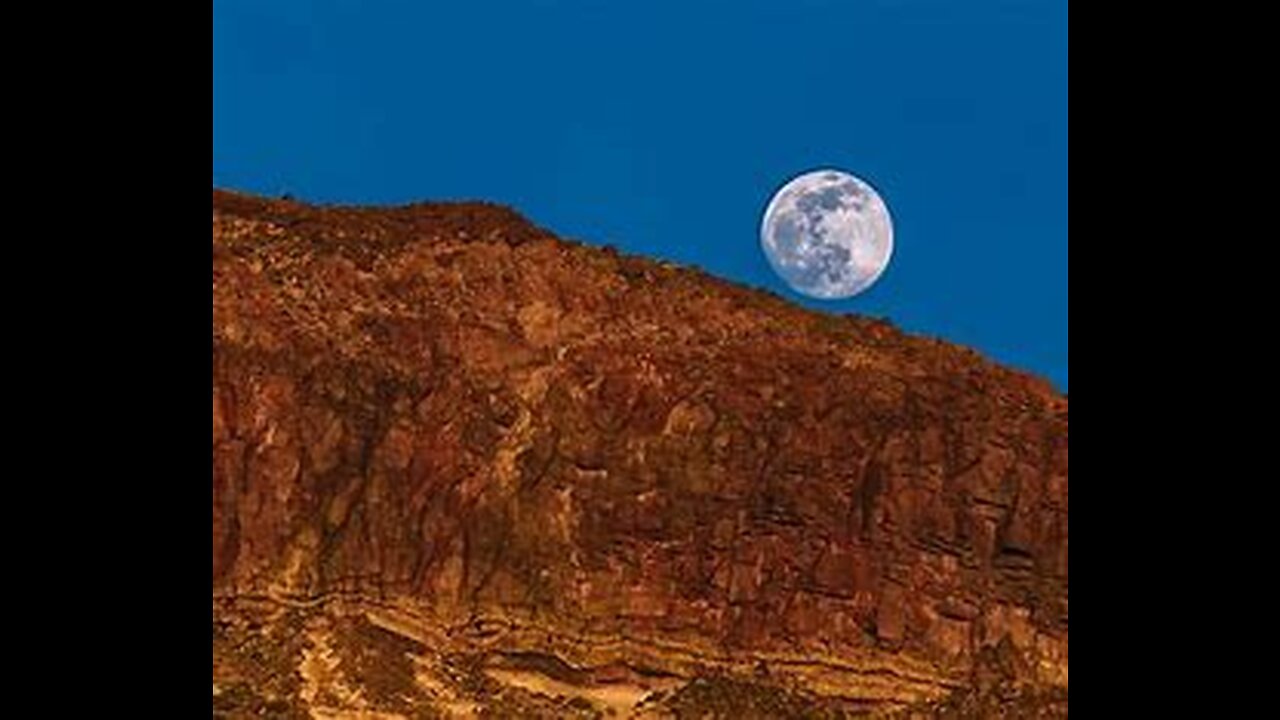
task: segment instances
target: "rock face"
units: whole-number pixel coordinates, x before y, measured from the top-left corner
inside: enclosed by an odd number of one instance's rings
[[[559,240],[501,206],[432,203],[393,209],[323,208],[213,191],[213,492],[214,708],[220,716],[339,717],[838,717],[855,715],[1065,717],[1067,678],[1067,400],[1042,381],[995,365],[964,348],[902,334],[883,322],[821,315],[693,271]]]

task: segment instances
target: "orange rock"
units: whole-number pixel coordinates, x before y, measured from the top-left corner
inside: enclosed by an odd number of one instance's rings
[[[402,626],[440,633],[438,654],[416,671],[389,655],[388,666],[449,713],[482,701],[494,680],[455,658],[532,648],[578,666],[644,665],[662,678],[745,671],[781,652],[791,660],[768,663],[770,682],[785,677],[816,692],[898,707],[967,688],[982,647],[1017,654],[1043,688],[1065,686],[1067,674],[1067,401],[1044,382],[995,365],[967,349],[905,335],[884,321],[822,315],[700,273],[562,241],[503,207],[480,204],[422,204],[399,208],[317,207],[214,191],[213,568],[215,595],[321,607],[337,628],[364,603],[408,612]],[[285,664],[304,662],[347,685],[308,689],[313,706],[379,695],[345,649],[381,642],[373,629],[300,636],[269,623],[259,633]],[[252,672],[232,643],[214,646],[218,673]],[[300,693],[262,679],[243,685],[297,700]],[[214,618],[230,629],[241,615],[219,609]],[[598,675],[630,683],[619,669]],[[385,712],[408,712],[390,699]]]

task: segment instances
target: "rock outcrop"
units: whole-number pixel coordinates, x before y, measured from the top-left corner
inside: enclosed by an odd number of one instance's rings
[[[501,206],[429,203],[399,208],[324,208],[213,191],[213,490],[214,708],[220,716],[337,717],[841,717],[854,715],[1065,717],[1067,678],[1067,399],[1041,380],[999,367],[965,348],[903,334],[885,322],[815,313],[692,270],[560,240]]]

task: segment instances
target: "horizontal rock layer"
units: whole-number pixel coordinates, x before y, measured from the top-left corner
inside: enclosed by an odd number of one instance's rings
[[[502,207],[482,204],[430,204],[388,209],[323,208],[215,191],[213,227],[213,552],[216,698],[241,709],[274,704],[278,711],[480,714],[507,702],[528,717],[536,701],[578,688],[573,712],[691,713],[727,682],[784,693],[797,713],[885,710],[953,704],[999,681],[1038,694],[1064,692],[1067,684],[1067,400],[1041,380],[996,366],[968,349],[903,334],[882,321],[818,314],[698,272],[560,240]],[[360,629],[371,626],[405,644],[375,671],[315,658],[359,654]],[[244,636],[274,652],[280,668],[271,680],[246,669]],[[374,688],[382,675],[407,683],[386,702]],[[447,658],[466,658],[473,675],[446,672]]]

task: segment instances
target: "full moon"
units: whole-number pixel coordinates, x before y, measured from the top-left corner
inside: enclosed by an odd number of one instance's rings
[[[765,211],[760,230],[762,248],[775,272],[794,290],[809,297],[832,300],[851,297],[868,289],[886,269],[893,251],[893,231],[888,209],[879,195],[869,184],[845,172],[826,169],[806,173],[790,181],[776,192]]]

